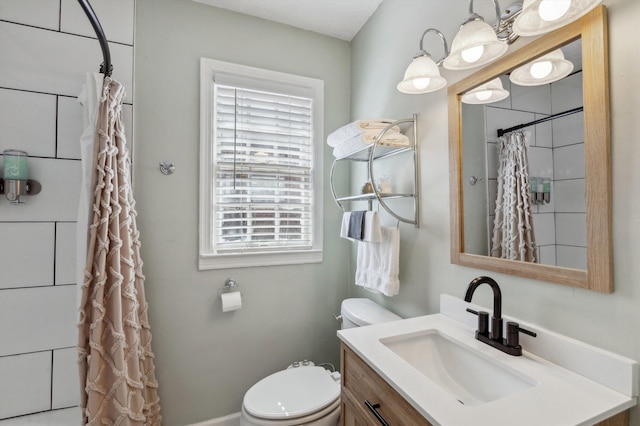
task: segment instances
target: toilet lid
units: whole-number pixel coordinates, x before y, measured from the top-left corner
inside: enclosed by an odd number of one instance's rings
[[[251,387],[244,396],[243,404],[246,411],[253,416],[270,419],[289,419],[309,415],[327,406],[336,400],[340,394],[340,385],[331,377],[329,372],[321,367],[298,367],[277,372],[263,379]]]
[[[341,314],[356,325],[363,326],[398,320],[402,318],[369,299],[365,298],[351,298],[343,300],[341,307]]]

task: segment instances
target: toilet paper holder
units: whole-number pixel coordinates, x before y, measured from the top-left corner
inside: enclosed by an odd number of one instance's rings
[[[224,286],[218,289],[217,296],[220,297],[222,292],[236,291],[238,289],[239,285],[235,280],[231,278],[226,278]]]
[[[237,290],[239,286],[235,280],[228,278],[225,282],[224,286],[218,290],[218,296],[221,300],[222,312],[230,312],[238,310],[242,308],[241,292]]]

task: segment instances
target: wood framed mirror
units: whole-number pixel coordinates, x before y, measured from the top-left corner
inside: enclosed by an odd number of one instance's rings
[[[451,263],[609,293],[613,291],[612,243],[611,230],[610,116],[609,103],[607,15],[605,6],[599,6],[580,19],[539,38],[448,88],[449,118],[450,186],[451,238]],[[481,133],[481,138],[487,139],[485,132],[486,124],[479,129],[465,119],[461,99],[462,95],[482,84],[501,76],[503,79],[516,68],[552,51],[576,42],[580,47],[582,72],[583,130],[584,168],[583,189],[577,190],[584,193],[584,244],[583,251],[585,260],[579,265],[559,266],[553,262],[545,264],[539,262],[540,256],[533,262],[491,257],[490,237],[487,251],[471,249],[464,236],[475,230],[471,220],[477,212],[490,212],[492,203],[490,198],[473,201],[469,195],[477,182],[486,186],[491,179],[489,175],[469,176],[470,158],[463,150],[463,138],[472,132]],[[484,147],[485,164],[492,162],[491,155]],[[488,194],[492,191],[488,188],[484,191]],[[492,227],[489,219],[486,227]],[[489,228],[484,234],[491,234]],[[488,145],[485,140],[481,144]]]

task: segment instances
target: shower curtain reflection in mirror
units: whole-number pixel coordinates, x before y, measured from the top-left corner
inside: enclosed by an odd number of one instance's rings
[[[528,168],[528,149],[530,133],[521,131],[515,131],[498,138],[498,168],[496,204],[493,235],[491,246],[491,256],[501,258],[531,262],[537,262],[536,246],[535,242],[530,194],[530,186]]]

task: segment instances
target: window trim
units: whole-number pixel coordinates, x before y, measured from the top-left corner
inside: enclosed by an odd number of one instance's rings
[[[199,197],[199,253],[198,266],[199,270],[314,263],[320,263],[323,259],[323,149],[324,109],[324,84],[322,80],[236,64],[201,57],[200,70],[200,174]],[[312,175],[314,195],[313,204],[313,212],[312,249],[296,249],[277,251],[241,253],[215,253],[210,237],[213,227],[212,213],[213,197],[212,183],[215,176],[213,139],[215,130],[213,126],[214,80],[216,74],[227,77],[231,75],[265,82],[265,86],[283,84],[289,86],[296,86],[306,91],[310,90],[313,94],[313,152]]]

